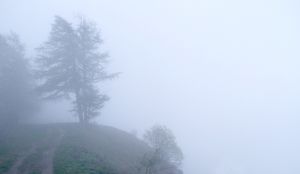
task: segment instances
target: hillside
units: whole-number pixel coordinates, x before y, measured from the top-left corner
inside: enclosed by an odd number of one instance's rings
[[[0,135],[0,174],[21,174],[25,173],[30,174],[93,174],[116,174],[120,173],[125,174],[131,174],[138,173],[139,164],[143,156],[148,148],[144,143],[132,135],[120,130],[108,126],[90,125],[82,125],[73,123],[72,124],[26,125],[11,130],[1,130]]]

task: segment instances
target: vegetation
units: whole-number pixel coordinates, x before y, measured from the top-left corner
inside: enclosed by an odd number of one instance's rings
[[[7,132],[0,135],[1,140],[0,145],[1,152],[0,155],[0,173],[6,173],[21,157],[25,157],[23,162],[17,169],[21,171],[40,173],[48,167],[44,162],[50,156],[44,156],[45,152],[49,152],[49,149],[55,147],[53,162],[53,170],[55,174],[91,174],[95,173],[112,174],[133,174],[138,173],[138,165],[144,154],[149,151],[149,147],[143,142],[132,135],[114,128],[105,126],[72,124],[34,125],[23,126],[16,130]],[[55,145],[60,136],[63,138]]]
[[[25,124],[27,117],[33,114],[38,102],[37,91],[44,99],[59,99],[64,98],[72,100],[73,108],[80,123],[88,123],[93,118],[97,116],[109,97],[102,94],[96,86],[102,80],[113,78],[117,74],[108,74],[105,70],[105,65],[108,56],[99,51],[102,42],[98,30],[95,25],[82,18],[76,27],[61,17],[56,16],[48,41],[38,48],[37,69],[36,74],[38,78],[34,80],[33,74],[25,57],[24,49],[17,35],[13,34],[6,36],[0,35],[0,164],[0,174],[17,174],[21,173],[32,174],[51,173],[60,174],[159,174],[165,173],[176,174],[181,172],[179,168],[182,160],[182,153],[175,142],[175,138],[171,131],[165,127],[161,126],[154,127],[145,134],[145,142],[132,135],[114,128],[89,124],[61,124],[35,125]],[[17,124],[23,120],[22,124]]]
[[[36,144],[40,142],[45,136],[47,132],[47,128],[45,127],[44,126],[42,130],[40,126],[28,126],[20,125],[22,126],[14,127],[14,129],[2,128],[0,132],[0,173],[3,173],[7,171],[11,168],[18,158],[19,158],[27,152],[33,147],[34,143]],[[33,162],[32,158],[35,156],[31,156],[28,160]]]
[[[72,99],[74,106],[73,112],[74,110],[76,112],[80,122],[87,122],[94,117],[99,116],[99,111],[103,106],[104,102],[108,100],[107,96],[100,93],[98,89],[95,85],[100,81],[114,77],[116,75],[108,75],[105,71],[105,65],[108,55],[98,52],[102,42],[96,26],[82,18],[77,27],[73,27],[73,25],[64,19],[56,15],[48,41],[43,44],[38,50],[39,55],[37,59],[37,64],[39,65],[38,76],[42,81],[39,90],[47,99],[53,99],[65,97]]]
[[[151,151],[145,154],[143,159],[141,163],[144,168],[144,170],[145,174],[149,174],[170,173],[178,173],[182,172],[177,168],[180,166],[183,159],[183,155],[181,150],[178,146],[176,142],[175,136],[173,134],[171,130],[164,126],[158,125],[156,125],[146,132],[144,136],[145,141],[146,141],[151,148]]]
[[[28,64],[27,60],[24,54],[24,48],[16,34],[13,33],[7,36],[0,35],[0,99],[0,125],[15,124],[26,117],[32,114],[35,109],[35,97],[33,89],[33,80]]]

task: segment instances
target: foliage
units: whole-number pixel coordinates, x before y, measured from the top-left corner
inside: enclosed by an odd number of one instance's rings
[[[178,146],[176,142],[175,136],[173,134],[171,130],[164,126],[158,125],[156,125],[146,132],[144,136],[144,139],[152,149],[152,151],[144,155],[144,157],[142,161],[141,160],[142,166],[146,167],[145,168],[145,173],[147,174],[158,173],[165,173],[166,171],[173,170],[175,169],[177,172],[177,166],[181,166],[180,165],[183,159],[183,155],[181,150]]]
[[[159,154],[159,158],[169,161],[175,164],[180,164],[183,158],[183,156],[182,152],[178,146],[176,142],[176,141],[175,137],[171,131],[171,130],[164,126],[156,125],[146,132],[144,136],[145,141],[153,148],[155,152]]]
[[[108,55],[100,52],[99,49],[102,43],[99,32],[94,24],[88,22],[83,18],[76,27],[64,19],[56,15],[48,41],[44,43],[41,47],[37,49],[39,54],[37,60],[39,67],[37,74],[41,80],[41,84],[38,90],[48,99],[55,99],[65,97],[73,100],[74,110],[76,112],[80,122],[87,122],[92,118],[98,115],[100,110],[108,99],[108,97],[100,93],[96,87],[97,83],[103,80],[111,78],[116,74],[110,75],[105,72],[105,63],[106,65]]]
[[[27,116],[31,115],[34,111],[36,106],[36,98],[34,92],[34,85],[32,76],[28,67],[28,63],[25,58],[23,45],[21,43],[17,35],[12,33],[11,35],[5,36],[0,35],[0,99],[0,124],[16,123],[23,119]]]

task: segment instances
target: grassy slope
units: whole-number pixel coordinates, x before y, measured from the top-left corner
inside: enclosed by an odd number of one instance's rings
[[[9,169],[18,158],[20,156],[36,146],[34,152],[26,157],[19,170],[23,171],[25,170],[37,174],[41,172],[42,165],[39,165],[39,161],[42,161],[42,155],[43,150],[48,148],[49,144],[59,136],[64,135],[56,149],[54,157],[54,173],[57,174],[109,174],[124,174],[128,173],[132,174],[137,173],[136,171],[139,162],[143,155],[147,150],[147,146],[142,142],[126,132],[110,127],[105,126],[70,124],[55,124],[57,125],[29,126],[20,127],[11,132],[4,132],[0,133],[0,173],[3,173]]]
[[[8,131],[6,129],[2,129],[0,132],[0,173],[3,173],[7,171],[13,164],[17,159],[20,156],[25,153],[32,147],[34,143],[39,142],[45,135],[47,131],[47,128],[43,128],[42,130],[38,127],[33,127],[21,126],[17,128],[13,128]]]

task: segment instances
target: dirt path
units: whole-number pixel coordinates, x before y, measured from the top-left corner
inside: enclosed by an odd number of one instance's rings
[[[20,173],[18,169],[19,169],[19,168],[23,163],[26,158],[30,155],[34,153],[35,153],[36,149],[36,145],[33,145],[30,150],[26,152],[17,158],[17,159],[13,165],[8,172],[4,173],[7,174],[18,174]]]
[[[55,153],[56,150],[62,139],[64,135],[64,131],[62,130],[52,130],[53,135],[46,137],[46,139],[41,142],[36,144],[32,146],[30,150],[26,152],[18,158],[8,172],[4,173],[7,174],[25,174],[32,173],[33,168],[39,168],[39,171],[41,171],[41,174],[53,174],[53,160]],[[20,167],[24,165],[28,161],[30,156],[35,154],[39,154],[37,155],[40,156],[40,160],[36,163],[34,163],[34,166],[27,166],[27,170],[26,168],[25,171],[20,171]],[[38,148],[44,144],[46,143],[48,145],[47,148],[40,152],[39,152]]]
[[[42,174],[53,174],[53,161],[56,149],[57,149],[57,147],[60,143],[64,135],[64,134],[63,130],[59,130],[59,134],[58,135],[51,146],[48,150],[44,151],[43,156],[43,158],[41,162],[42,164]]]

